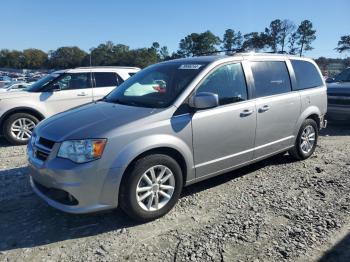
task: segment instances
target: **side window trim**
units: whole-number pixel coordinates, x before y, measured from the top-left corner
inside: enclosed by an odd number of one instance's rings
[[[294,70],[292,65],[290,59],[288,59],[284,62],[286,62],[286,65],[289,72],[289,74],[291,85],[291,92],[298,91],[296,88],[297,84],[297,82]]]

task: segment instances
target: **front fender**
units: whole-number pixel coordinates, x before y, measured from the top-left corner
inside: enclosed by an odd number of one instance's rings
[[[162,148],[170,148],[175,150],[179,152],[183,157],[186,163],[187,171],[187,181],[195,178],[194,166],[193,159],[192,149],[184,141],[177,137],[170,135],[164,135],[152,135],[144,137],[137,139],[131,143],[122,148],[113,163],[111,168],[117,167],[121,168],[125,171],[128,165],[141,154],[153,149]]]

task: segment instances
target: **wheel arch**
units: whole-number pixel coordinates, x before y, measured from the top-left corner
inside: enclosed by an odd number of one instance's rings
[[[322,114],[319,108],[315,106],[310,106],[302,112],[299,118],[295,127],[294,133],[295,137],[296,137],[303,122],[307,119],[313,119],[317,124],[318,128],[320,128],[321,124],[321,118]]]
[[[40,121],[44,119],[45,117],[44,115],[37,110],[29,107],[17,107],[7,111],[7,112],[3,114],[0,120],[0,129],[3,134],[4,122],[12,115],[18,113],[25,113],[30,114],[37,118]]]
[[[156,147],[151,149],[150,149],[140,154],[133,159],[132,160],[125,169],[122,179],[126,177],[125,176],[130,170],[133,166],[135,162],[139,159],[148,155],[157,154],[163,154],[172,157],[180,166],[182,173],[184,186],[186,184],[188,172],[187,169],[188,167],[186,161],[184,157],[178,150],[171,147]]]

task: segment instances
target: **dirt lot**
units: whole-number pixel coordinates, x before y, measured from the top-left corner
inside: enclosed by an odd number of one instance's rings
[[[1,139],[0,146],[0,261],[187,261],[308,261],[312,260],[335,261],[350,261],[350,126],[334,124],[322,132],[315,155],[307,161],[295,162],[287,155],[274,157],[256,164],[186,188],[180,201],[171,213],[156,221],[145,224],[134,224],[119,210],[92,215],[71,215],[62,213],[49,207],[33,194],[28,184],[25,154],[25,147],[10,147]]]

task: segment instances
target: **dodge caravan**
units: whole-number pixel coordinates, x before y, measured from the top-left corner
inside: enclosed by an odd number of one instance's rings
[[[303,160],[313,155],[317,142],[319,129],[325,126],[324,116],[327,108],[326,87],[317,65],[310,59],[281,55],[259,54],[237,54],[232,56],[195,57],[164,62],[150,66],[123,83],[103,99],[57,115],[43,121],[35,128],[27,149],[30,169],[30,180],[33,190],[50,205],[65,212],[76,213],[86,213],[115,208],[119,205],[131,218],[141,221],[149,221],[165,215],[176,203],[184,186],[227,172],[277,154],[288,151],[296,159]]]

